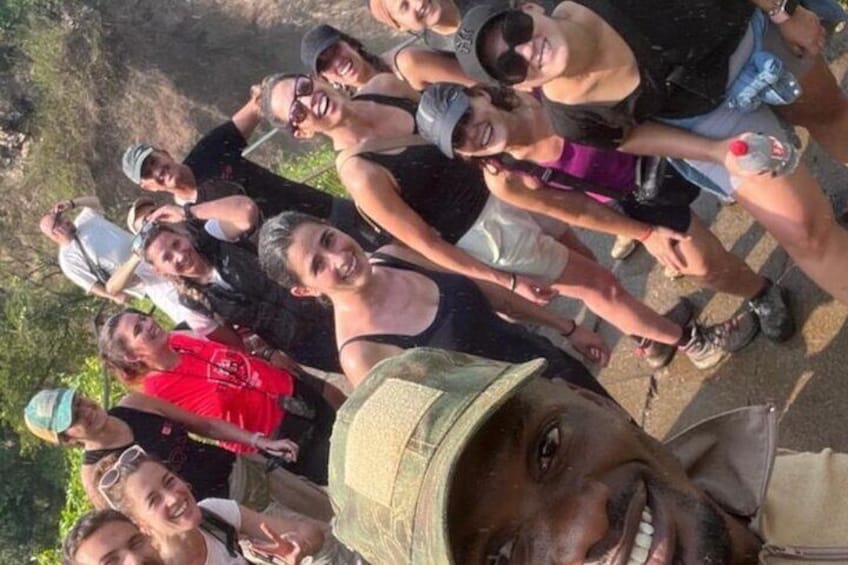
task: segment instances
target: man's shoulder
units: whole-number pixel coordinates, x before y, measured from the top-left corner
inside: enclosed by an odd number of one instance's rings
[[[229,120],[206,133],[194,146],[182,162],[191,168],[196,176],[199,172],[194,169],[210,166],[209,161],[225,158],[232,159],[241,159],[241,151],[246,145],[246,140],[233,122]]]

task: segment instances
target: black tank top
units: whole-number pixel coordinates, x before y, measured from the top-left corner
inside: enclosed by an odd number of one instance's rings
[[[138,444],[148,453],[165,464],[189,484],[198,500],[210,497],[229,498],[229,478],[235,459],[235,455],[217,446],[196,441],[190,438],[183,425],[156,414],[127,407],[117,406],[109,410],[109,414],[125,422],[133,432],[133,443],[113,449],[92,450],[84,452],[84,464],[95,464],[108,455],[121,452],[132,444]]]
[[[345,341],[342,347],[355,341],[366,341],[396,346],[403,349],[418,347],[429,347],[462,352],[496,360],[519,363],[542,357],[548,360],[548,366],[543,375],[548,378],[559,377],[579,386],[607,396],[608,394],[581,363],[556,346],[546,338],[532,333],[522,326],[505,321],[496,314],[485,295],[471,279],[458,274],[430,271],[386,254],[376,253],[371,256],[377,260],[379,265],[416,272],[432,280],[438,287],[439,301],[435,318],[425,330],[414,336],[395,334],[371,334],[356,336]]]
[[[370,152],[361,153],[360,157],[383,167],[391,173],[398,185],[401,198],[448,242],[456,243],[477,220],[489,196],[482,172],[479,167],[457,160],[448,159],[435,145],[409,146],[396,155]],[[415,123],[416,104],[412,100],[376,94],[357,95],[354,100],[364,100],[401,109],[409,113]],[[417,134],[417,126],[412,132]]]

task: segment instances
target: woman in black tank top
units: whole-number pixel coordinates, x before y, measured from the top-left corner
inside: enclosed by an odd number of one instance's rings
[[[198,416],[169,403],[143,394],[131,393],[120,400],[119,404],[107,412],[96,402],[78,393],[74,394],[71,426],[57,434],[62,445],[83,447],[84,455],[81,478],[88,497],[97,508],[106,505],[93,479],[95,468],[102,459],[136,444],[184,478],[198,496],[235,498],[259,511],[264,509],[272,499],[286,507],[314,518],[326,521],[333,517],[328,500],[321,489],[278,468],[269,474],[262,471],[265,463],[232,453],[211,443],[201,442],[191,438],[188,432],[212,440],[241,443],[257,448],[271,456],[288,457],[297,452],[297,446],[288,440],[272,440],[249,432],[223,421]],[[256,484],[257,479],[266,484]]]
[[[427,260],[397,246],[386,246],[370,259],[355,242],[338,230],[310,216],[286,213],[267,222],[260,234],[260,257],[264,268],[275,280],[289,287],[295,296],[326,296],[333,304],[342,367],[354,386],[359,384],[374,364],[407,348],[422,346],[443,348],[510,362],[520,362],[544,356],[549,362],[547,377],[559,377],[603,393],[602,389],[584,366],[544,338],[531,334],[522,326],[504,321],[496,313],[496,309],[522,321],[549,326],[568,338],[572,345],[589,359],[602,365],[607,362],[608,350],[598,335],[492,284],[474,281],[461,275],[446,273],[419,266]]]
[[[324,81],[296,74],[280,74],[263,80],[262,104],[264,116],[276,127],[288,130],[296,139],[307,139],[319,134],[330,137],[336,150],[352,149],[362,142],[389,144],[389,148],[367,151],[337,164],[339,175],[361,212],[383,230],[443,268],[477,279],[489,281],[514,291],[539,304],[549,300],[554,295],[541,281],[527,276],[512,276],[512,272],[522,272],[503,262],[490,262],[454,245],[481,221],[490,199],[479,169],[446,158],[436,149],[408,139],[416,132],[414,115],[416,102],[403,98],[405,92],[393,82],[376,77],[361,89],[356,99],[350,99]]]

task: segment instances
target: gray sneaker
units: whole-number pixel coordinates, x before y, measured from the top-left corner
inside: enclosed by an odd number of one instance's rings
[[[679,349],[687,356],[695,367],[699,369],[708,369],[713,367],[720,363],[729,354],[720,347],[720,346],[708,339],[704,327],[697,323],[683,329],[690,331],[689,341]]]
[[[666,344],[649,340],[644,340],[637,348],[637,355],[641,357],[653,369],[659,369],[669,364],[677,350],[676,346],[672,344]],[[694,306],[687,298],[681,298],[673,308],[662,315],[667,318],[679,326],[684,327],[690,322],[694,314]]]
[[[757,317],[764,335],[774,342],[781,342],[788,340],[795,332],[795,322],[787,303],[787,293],[783,288],[770,282],[768,289],[759,297],[748,301],[749,308]]]
[[[703,328],[704,336],[727,353],[734,353],[742,349],[752,342],[760,330],[760,325],[756,316],[747,309],[743,309],[726,321]]]

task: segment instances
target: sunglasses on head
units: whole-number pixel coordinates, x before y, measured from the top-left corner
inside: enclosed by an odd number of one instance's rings
[[[529,65],[527,60],[515,51],[516,47],[529,41],[533,38],[534,22],[531,16],[520,10],[513,10],[506,13],[500,18],[493,21],[491,30],[498,30],[507,46],[506,50],[497,57],[489,69],[498,82],[510,85],[525,81],[528,71]]]
[[[123,469],[135,462],[142,456],[146,454],[145,450],[139,445],[133,445],[122,452],[118,459],[102,476],[98,484],[98,489],[100,493],[114,510],[115,506],[107,493],[107,491],[116,485],[121,478]]]
[[[294,97],[289,110],[288,121],[287,125],[292,131],[296,131],[301,123],[307,118],[309,111],[308,107],[300,101],[300,98],[311,95],[314,89],[314,85],[313,81],[309,76],[301,75],[295,78],[294,93]]]
[[[146,247],[150,240],[161,232],[161,226],[156,222],[145,222],[137,234],[133,238],[131,244],[131,252],[139,257],[143,258]]]

